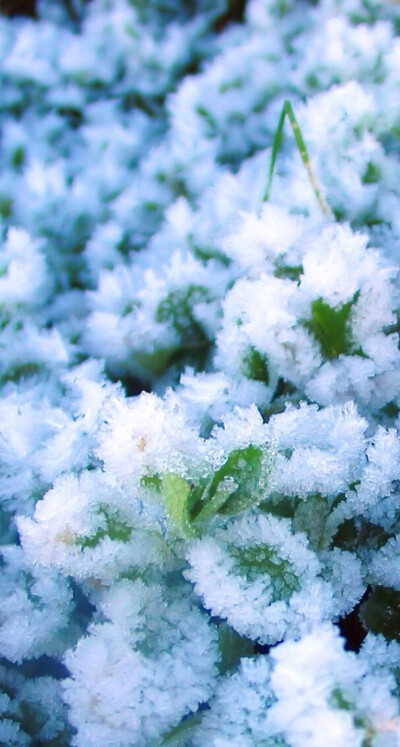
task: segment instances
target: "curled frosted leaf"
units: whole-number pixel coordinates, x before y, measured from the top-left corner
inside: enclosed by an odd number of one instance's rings
[[[273,643],[287,636],[291,636],[314,621],[330,615],[332,611],[332,592],[328,584],[319,579],[320,565],[314,553],[308,549],[305,535],[293,535],[288,521],[270,516],[246,515],[241,518],[232,520],[223,528],[217,529],[212,536],[206,536],[191,543],[186,554],[191,567],[184,574],[194,585],[196,592],[202,597],[205,607],[211,610],[212,614],[223,618],[241,635],[266,643]],[[307,595],[311,595],[313,601],[307,600]]]

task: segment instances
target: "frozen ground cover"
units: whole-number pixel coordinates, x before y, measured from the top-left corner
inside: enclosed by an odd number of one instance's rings
[[[34,17],[14,16],[11,0],[0,15],[0,235],[0,745],[66,747],[400,747],[400,308],[398,266],[400,254],[400,3],[369,0],[190,0],[37,0]]]

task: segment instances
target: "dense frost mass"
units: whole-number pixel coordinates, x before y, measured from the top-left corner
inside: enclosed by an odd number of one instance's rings
[[[400,4],[390,0],[145,0],[37,0],[35,17],[13,16],[11,0],[0,17],[0,242],[0,745],[76,747],[400,747],[400,285]],[[279,115],[286,99],[291,101],[327,211],[323,213],[287,121],[270,193],[266,199],[268,172]]]

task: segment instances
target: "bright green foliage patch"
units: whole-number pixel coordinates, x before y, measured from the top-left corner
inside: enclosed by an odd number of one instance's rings
[[[367,165],[365,172],[362,178],[362,182],[365,184],[372,184],[376,183],[380,180],[381,176],[381,172],[380,168],[370,161]]]
[[[352,339],[349,321],[352,308],[357,299],[356,296],[350,301],[337,308],[332,307],[321,298],[315,300],[312,304],[312,313],[311,318],[304,323],[309,332],[311,332],[320,345],[324,357],[330,360],[337,358],[340,354],[350,354],[352,346]]]
[[[266,357],[261,355],[252,345],[242,361],[242,371],[243,375],[252,380],[264,382],[265,384],[269,384],[269,372],[268,363]]]
[[[244,448],[232,451],[224,465],[216,471],[211,479],[207,484],[201,500],[206,504],[198,514],[197,519],[201,520],[215,513],[234,515],[253,505],[257,505],[260,499],[260,481],[263,462],[263,449],[250,445]]]
[[[162,484],[161,478],[157,475],[145,475],[141,478],[140,482],[142,486],[160,491]]]
[[[181,477],[172,473],[167,473],[161,476],[161,490],[167,515],[184,536],[193,536],[194,532],[190,522],[191,485]]]
[[[234,450],[223,465],[208,478],[193,484],[176,474],[168,473],[161,476],[161,491],[166,511],[173,524],[185,536],[193,536],[202,523],[216,514],[235,515],[259,503],[262,497],[262,485],[269,469],[263,449],[252,444],[242,449]],[[156,483],[147,482],[148,487],[157,487]]]

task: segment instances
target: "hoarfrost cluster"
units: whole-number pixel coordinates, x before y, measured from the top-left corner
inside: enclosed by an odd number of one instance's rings
[[[400,4],[370,0],[217,0],[90,0],[37,0],[35,18],[0,14],[0,166],[0,387],[0,744],[82,747],[400,747],[400,348],[399,344],[400,168]],[[289,99],[298,120],[282,137],[270,194],[265,191],[282,105]],[[330,208],[321,212],[316,182]],[[299,153],[299,131],[310,155]]]

